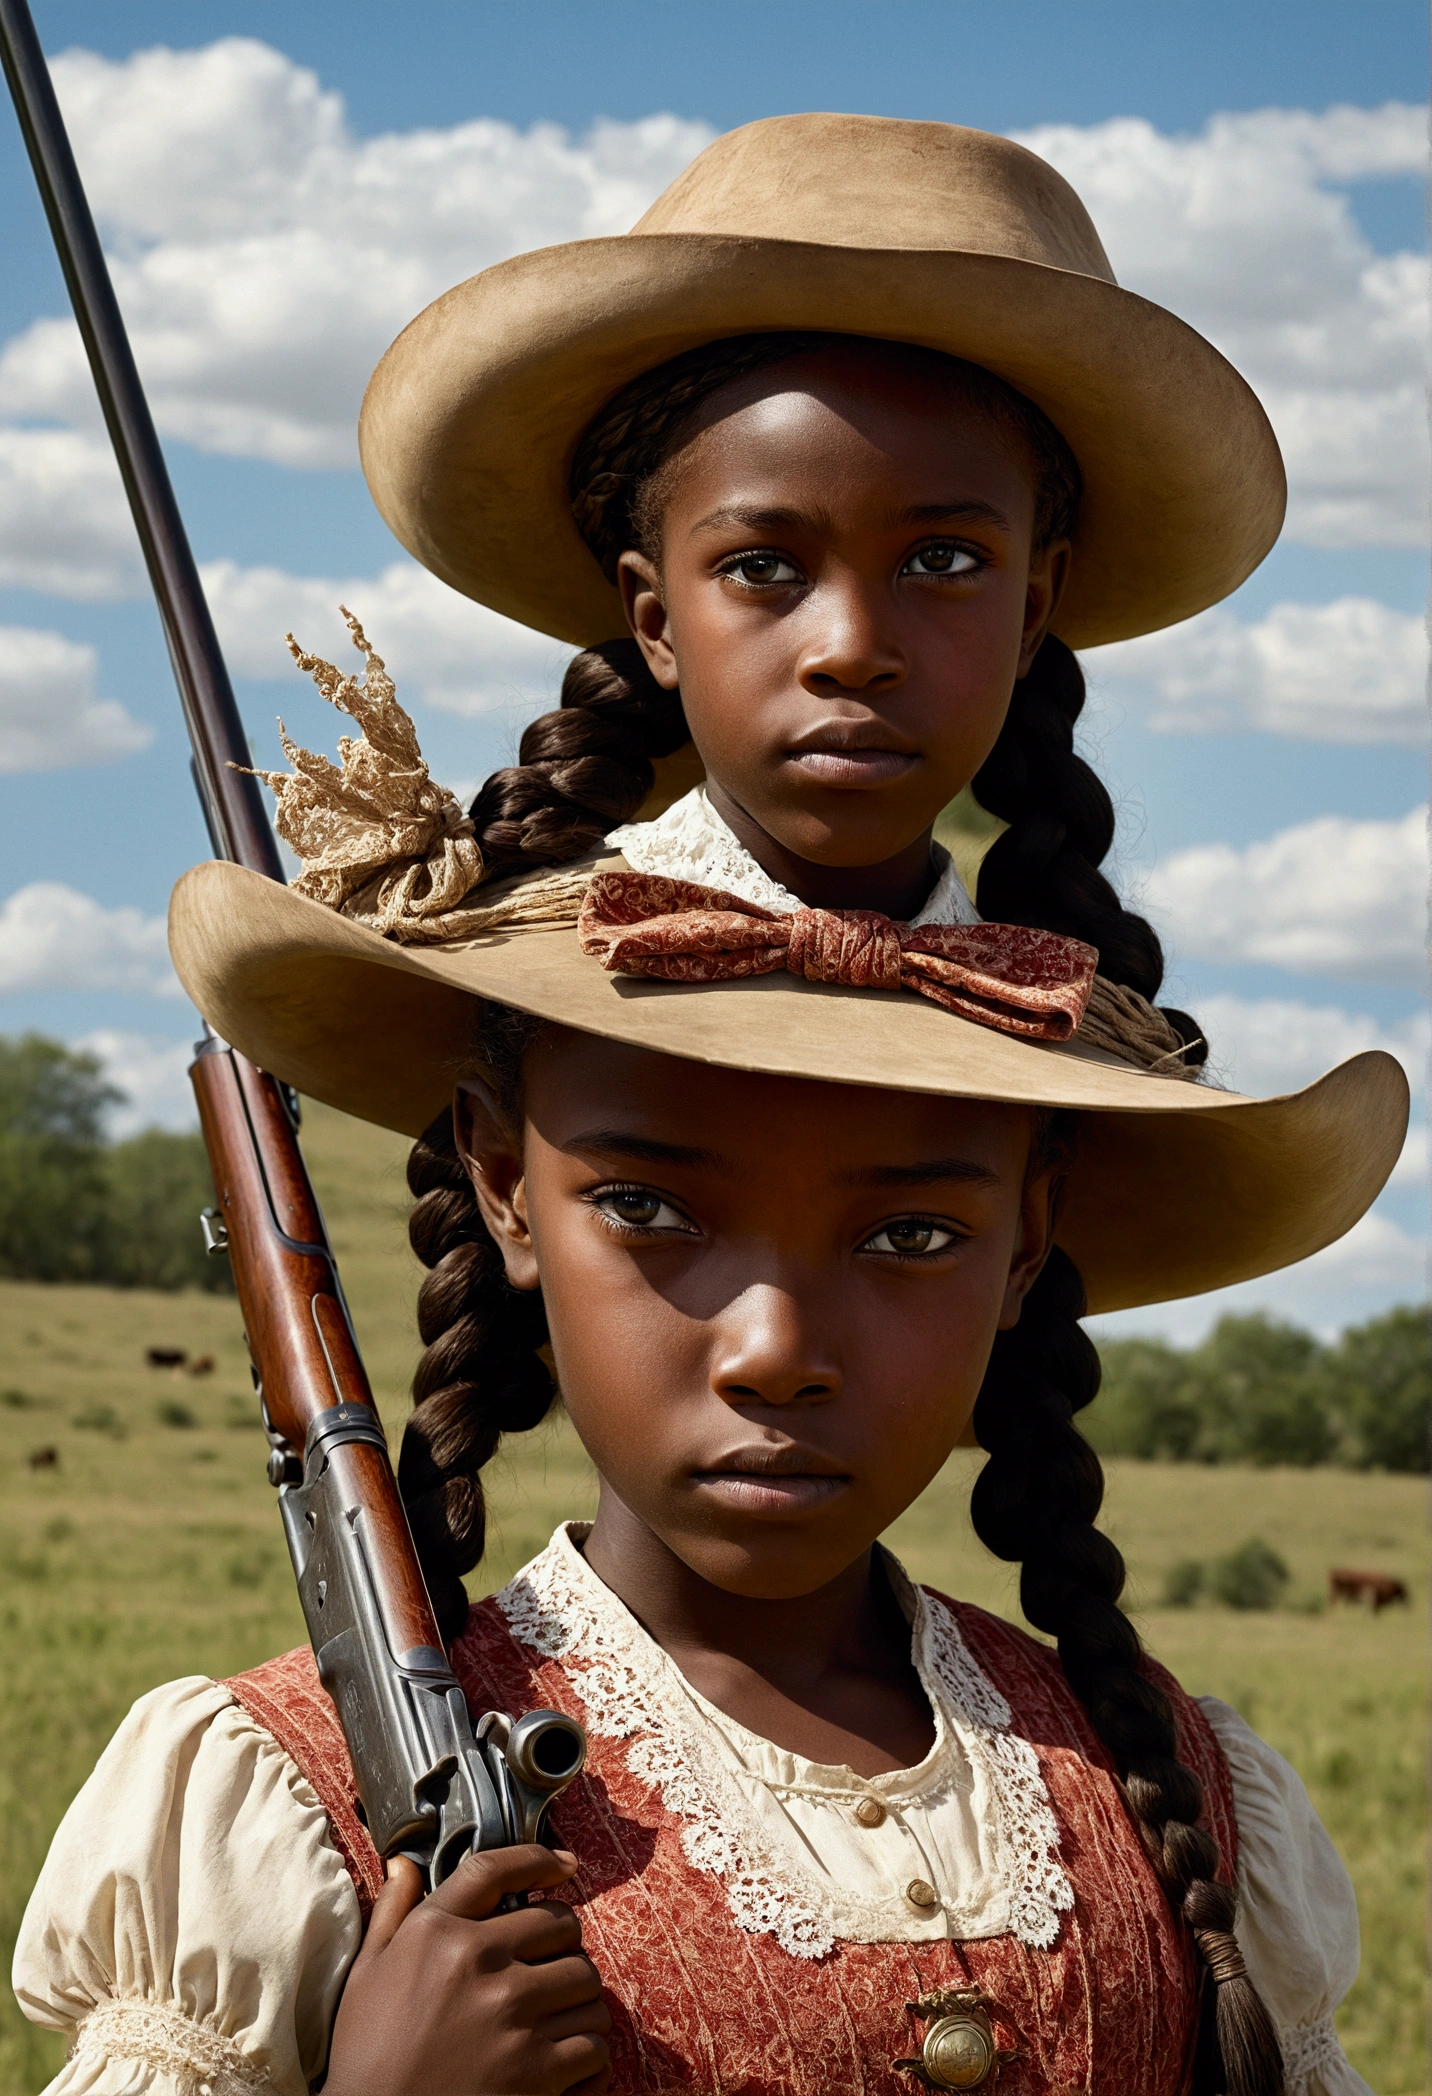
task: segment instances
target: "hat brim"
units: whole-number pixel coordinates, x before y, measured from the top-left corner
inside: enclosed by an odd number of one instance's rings
[[[681,351],[723,336],[771,329],[827,330],[921,344],[981,364],[1044,410],[1074,450],[1086,483],[1070,577],[1053,629],[1072,647],[1091,647],[1175,623],[1229,594],[1267,554],[1281,526],[1287,489],[1277,442],[1257,398],[1231,365],[1193,329],[1160,307],[1100,278],[1008,256],[944,250],[873,249],[702,234],[630,234],[536,250],[492,267],[445,294],[418,316],[385,354],[368,387],[358,430],[363,467],[377,507],[406,549],[451,586],[511,618],[581,646],[626,633],[619,600],[571,521],[567,475],[578,437],[596,412],[627,382]]]
[[[1108,1311],[1202,1292],[1287,1266],[1339,1238],[1364,1214],[1398,1160],[1410,1099],[1402,1066],[1382,1052],[1362,1053],[1300,1093],[1258,1101],[1145,1072],[1078,1045],[1036,1045],[963,1020],[912,993],[852,990],[779,975],[699,986],[614,977],[582,953],[574,930],[516,930],[442,947],[402,947],[254,872],[210,861],[181,879],[170,904],[170,942],[177,972],[200,1011],[227,1041],[299,1090],[360,1118],[416,1136],[443,1107],[460,1076],[480,1066],[475,998],[493,999],[577,1029],[680,1058],[797,1079],[1078,1110],[1084,1118],[1057,1234],[1083,1275],[1091,1310]]]

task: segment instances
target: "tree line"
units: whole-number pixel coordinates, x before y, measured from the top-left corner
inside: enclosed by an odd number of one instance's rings
[[[230,1289],[229,1261],[206,1255],[197,1217],[215,1196],[201,1136],[149,1130],[117,1143],[106,1140],[106,1121],[125,1096],[106,1080],[98,1058],[33,1033],[18,1038],[0,1036],[0,1276],[45,1281],[89,1281],[124,1287]]]
[[[1432,1338],[1425,1306],[1400,1306],[1324,1344],[1307,1331],[1264,1315],[1224,1317],[1198,1346],[1183,1350],[1154,1339],[1119,1340],[1102,1344],[1103,1380],[1100,1394],[1079,1422],[1100,1453],[1195,1462],[1342,1466],[1426,1473],[1432,1404]]]

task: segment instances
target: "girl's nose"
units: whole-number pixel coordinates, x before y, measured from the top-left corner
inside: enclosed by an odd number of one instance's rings
[[[711,1367],[711,1386],[726,1403],[737,1406],[755,1404],[783,1405],[799,1400],[826,1400],[838,1394],[843,1380],[837,1351],[828,1333],[819,1329],[827,1321],[815,1318],[785,1289],[766,1284],[749,1288],[726,1308]]]
[[[812,607],[819,623],[800,652],[796,673],[803,688],[821,697],[890,690],[903,683],[908,673],[908,659],[891,628],[890,609],[885,592],[867,589],[857,577],[837,585],[831,584],[816,592]]]

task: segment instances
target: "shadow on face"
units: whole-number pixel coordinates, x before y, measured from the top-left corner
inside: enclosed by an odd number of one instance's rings
[[[564,1402],[609,1494],[705,1579],[732,1592],[768,1598],[811,1592],[852,1562],[924,1488],[966,1429],[998,1327],[1012,1323],[1047,1250],[1051,1226],[1050,1182],[1028,1170],[1034,1117],[1028,1109],[770,1077],[691,1063],[551,1028],[527,1055],[520,1139],[479,1087],[459,1095],[459,1127],[484,1214],[518,1288],[542,1287]]]

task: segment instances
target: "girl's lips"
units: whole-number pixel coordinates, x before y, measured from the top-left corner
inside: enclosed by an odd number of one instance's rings
[[[748,1514],[786,1515],[814,1508],[839,1494],[852,1482],[847,1475],[802,1472],[734,1471],[694,1472],[693,1483],[733,1510]]]
[[[856,786],[867,787],[882,785],[902,776],[918,761],[912,754],[888,749],[861,748],[839,749],[794,749],[788,755],[788,761],[817,783],[840,787]]]

